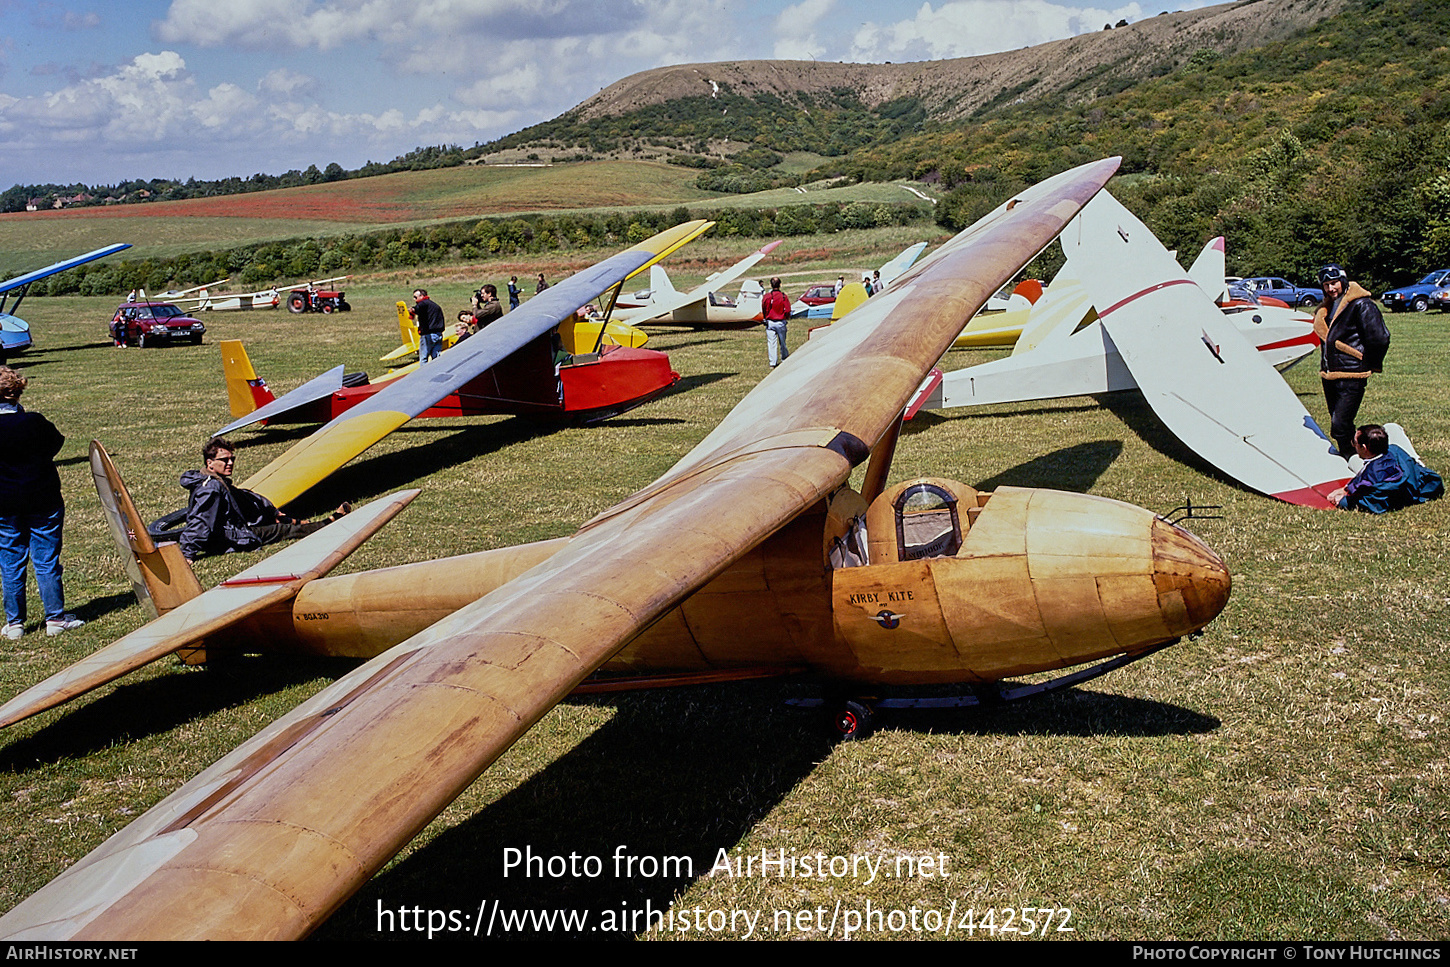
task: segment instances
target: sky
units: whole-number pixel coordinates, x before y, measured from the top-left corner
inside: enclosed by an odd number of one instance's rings
[[[421,145],[482,143],[556,116],[622,77],[650,68],[683,63],[769,58],[894,63],[985,54],[1102,29],[1104,24],[1209,5],[1205,0],[1163,0],[1096,8],[1062,0],[802,0],[798,4],[777,0],[0,0],[0,186],[43,183],[107,185],[130,179],[245,176],[338,163],[351,170],[370,160],[384,162]]]

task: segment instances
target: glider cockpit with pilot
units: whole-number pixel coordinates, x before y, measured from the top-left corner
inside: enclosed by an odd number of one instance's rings
[[[21,275],[0,283],[0,363],[4,362],[9,354],[20,352],[31,347],[32,341],[29,325],[26,321],[13,314],[17,312],[31,284],[59,273],[129,248],[131,243],[117,243]],[[15,293],[14,301],[6,312],[6,305],[11,293]]]
[[[809,673],[859,694],[893,684],[983,682],[1115,656],[1140,656],[1208,624],[1228,599],[1229,576],[1221,560],[1195,537],[1147,511],[1101,497],[1002,487],[990,495],[938,478],[886,483],[904,405],[970,315],[1060,230],[1116,170],[1115,158],[1065,172],[1002,205],[764,379],[720,424],[658,481],[590,520],[569,539],[336,578],[307,578],[406,495],[382,499],[282,551],[207,595],[273,594],[250,613],[252,645],[288,638],[348,654],[381,653],[273,724],[153,808],[0,919],[0,934],[12,939],[283,938],[308,934],[561,699],[599,673],[660,681]],[[208,619],[207,647],[229,634],[202,594],[164,614],[181,633]],[[853,470],[865,463],[860,490],[849,486]]]

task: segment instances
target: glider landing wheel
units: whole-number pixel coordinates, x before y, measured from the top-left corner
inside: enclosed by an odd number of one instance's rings
[[[846,700],[839,705],[835,713],[833,724],[838,738],[843,741],[857,741],[866,739],[872,733],[873,714],[872,709],[865,702],[854,700]]]

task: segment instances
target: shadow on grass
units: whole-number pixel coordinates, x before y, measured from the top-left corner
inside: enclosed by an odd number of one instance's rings
[[[1104,440],[1079,444],[1049,453],[1006,470],[977,484],[977,489],[990,492],[1001,486],[1028,487],[1045,487],[1064,491],[1087,492],[1120,454],[1123,446],[1119,441]]]
[[[1161,455],[1243,493],[1257,493],[1237,480],[1225,474],[1186,445],[1158,418],[1141,394],[1131,393],[1101,394],[1094,397],[1146,443]]]
[[[974,735],[1109,736],[1146,737],[1210,733],[1222,723],[1219,719],[1177,706],[1151,700],[1072,688],[1063,691],[1000,705],[961,709],[880,709],[875,718],[876,728],[909,729],[937,733]]]
[[[726,338],[717,336],[713,338],[704,338],[690,339],[679,342],[671,342],[666,346],[664,351],[671,352],[690,347],[715,344],[726,341]],[[666,341],[661,338],[661,342]],[[655,335],[664,335],[656,333]]]
[[[602,697],[596,701],[616,707],[616,715],[579,744],[463,822],[443,831],[400,863],[365,884],[316,934],[319,939],[410,938],[398,929],[399,909],[457,910],[469,937],[481,904],[499,903],[504,910],[588,910],[589,927],[533,926],[507,933],[508,939],[625,939],[647,929],[641,910],[665,911],[680,892],[710,871],[722,849],[728,853],[826,758],[834,747],[824,712],[784,707],[782,700],[800,688],[775,683],[713,687]],[[969,734],[1156,735],[1204,732],[1217,726],[1218,720],[1164,703],[1072,690],[1058,695],[987,709],[893,712],[878,720],[883,727]],[[505,849],[528,850],[538,857],[598,857],[600,875],[526,875],[521,867],[504,874]],[[616,850],[627,858],[678,858],[675,866],[656,875],[614,875]],[[624,913],[640,918],[617,932],[595,931],[595,926]]]
[[[643,908],[664,911],[678,893],[711,868],[720,849],[729,850],[811,772],[832,746],[813,718],[766,699],[769,690],[742,687],[738,689],[701,688],[608,697],[602,701],[618,708],[614,717],[566,753],[466,821],[446,830],[399,864],[369,882],[315,934],[319,939],[408,938],[409,934],[379,928],[379,909],[460,909],[472,919],[480,902],[496,898],[508,908],[569,908],[592,911],[590,925],[582,929],[528,929],[508,933],[509,939],[551,938],[627,939],[646,928],[642,921],[617,932],[594,932],[600,917]],[[503,874],[504,850],[527,848],[539,856],[599,857],[600,876],[527,877],[519,870]],[[657,875],[615,877],[614,858],[619,847],[627,857],[680,858]]]
[[[674,395],[702,387],[722,380],[731,378],[740,374],[733,372],[713,372],[680,377],[681,379],[663,393],[660,398]]]
[[[52,763],[68,758],[91,754],[123,742],[160,734],[215,711],[248,703],[259,697],[322,676],[335,679],[356,667],[357,661],[342,659],[289,659],[247,658],[128,684],[124,680],[109,693],[62,714],[55,721],[31,735],[0,750],[0,769],[27,769],[38,763]]]
[[[93,598],[78,606],[73,606],[69,609],[80,618],[87,622],[93,622],[105,616],[125,609],[135,605],[137,600],[135,594],[131,592],[121,592]]]
[[[27,352],[39,355],[46,355],[57,353],[91,350],[103,348],[114,348],[114,343],[109,339],[104,341],[62,346],[49,346],[37,349],[33,348]]]

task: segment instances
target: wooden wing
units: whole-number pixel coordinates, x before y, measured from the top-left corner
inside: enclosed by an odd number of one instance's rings
[[[13,939],[276,938],[304,936],[361,885],[541,716],[638,632],[842,482],[895,420],[926,371],[990,294],[1054,237],[1117,168],[1113,159],[1073,170],[1027,191],[952,241],[858,313],[803,349],[749,394],[724,422],[657,483],[587,524],[553,558],[341,679],[188,783],[1,919],[0,934]]]
[[[172,609],[151,622],[24,691],[0,707],[0,728],[7,727],[116,679],[159,658],[203,640],[260,611],[293,598],[307,582],[327,574],[410,503],[421,491],[410,490],[379,498],[245,570],[218,586]]]
[[[421,369],[346,411],[294,446],[241,485],[264,495],[281,507],[412,419],[572,315],[582,306],[702,234],[713,222],[692,221],[670,229],[566,279]]]

